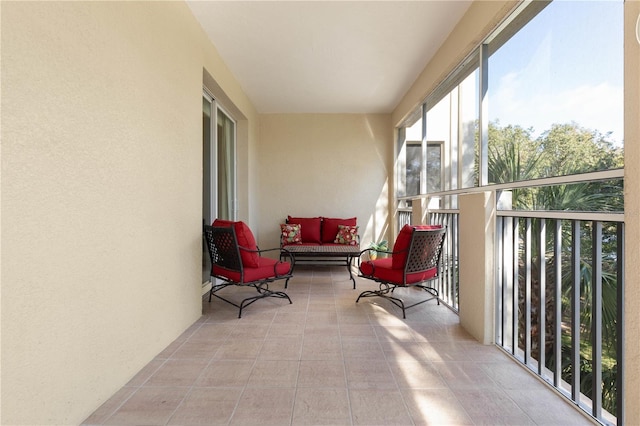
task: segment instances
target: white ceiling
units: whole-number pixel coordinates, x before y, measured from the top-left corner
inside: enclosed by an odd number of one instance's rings
[[[259,112],[267,113],[387,113],[392,111],[471,4],[471,0],[357,1],[188,1],[189,6],[223,59]]]

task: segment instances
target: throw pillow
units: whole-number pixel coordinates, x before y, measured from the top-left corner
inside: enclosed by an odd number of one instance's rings
[[[303,243],[321,243],[321,218],[319,217],[310,218],[294,217],[288,216],[287,221],[288,224],[297,224],[301,225],[301,234]]]
[[[353,226],[357,225],[357,217],[347,218],[334,218],[322,217],[322,243],[330,243],[334,241],[338,232],[338,225]]]
[[[358,245],[358,226],[338,225],[338,232],[334,240],[334,243],[342,244],[347,245]]]
[[[289,244],[302,244],[301,229],[301,224],[281,224],[281,241],[283,246]]]

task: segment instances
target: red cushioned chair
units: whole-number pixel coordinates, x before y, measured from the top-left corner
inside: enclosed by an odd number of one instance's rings
[[[393,246],[393,251],[378,251],[378,253],[385,253],[392,256],[373,260],[362,260],[362,255],[372,249],[363,250],[360,254],[358,263],[359,267],[359,277],[379,282],[379,290],[370,290],[362,292],[357,299],[356,304],[361,298],[372,297],[383,297],[402,309],[404,319],[406,316],[405,309],[419,305],[435,298],[439,305],[439,294],[435,288],[423,284],[439,277],[440,259],[446,231],[444,227],[427,225],[417,226],[404,225]],[[393,294],[397,287],[417,287],[429,293],[430,297],[405,306],[404,301]]]
[[[212,266],[211,274],[212,280],[212,287],[209,294],[209,303],[212,295],[240,309],[238,318],[241,318],[243,308],[262,298],[269,297],[283,298],[292,303],[288,295],[281,291],[273,291],[269,289],[269,283],[276,281],[290,278],[293,264],[261,256],[264,252],[282,250],[278,248],[263,250],[258,250],[254,237],[249,228],[244,222],[235,222],[216,219],[212,226],[204,225],[204,234],[211,260]],[[247,286],[254,287],[258,294],[244,299],[238,304],[217,294],[221,290],[229,286]],[[221,283],[217,284],[213,278],[221,279]]]

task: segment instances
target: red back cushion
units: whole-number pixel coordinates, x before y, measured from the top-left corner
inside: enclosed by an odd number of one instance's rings
[[[338,218],[330,218],[322,217],[322,243],[331,243],[335,240],[339,230],[338,225],[351,226],[357,226],[357,219],[356,217],[344,219]]]
[[[321,217],[308,218],[304,218],[294,217],[288,216],[287,221],[288,224],[301,224],[301,229],[302,243],[321,243]],[[334,236],[335,239],[335,233]]]
[[[403,269],[405,265],[408,255],[408,251],[411,238],[414,229],[440,229],[441,225],[416,225],[414,226],[406,224],[401,230],[397,237],[393,247],[394,254],[392,256],[393,261],[392,266],[393,269]]]
[[[234,226],[239,247],[240,246],[250,250],[257,250],[257,245],[254,237],[249,227],[242,221],[235,222],[227,220],[217,219],[213,222],[213,226],[227,227]],[[240,249],[240,253],[244,268],[245,267],[259,267],[259,254],[256,252],[251,252]]]

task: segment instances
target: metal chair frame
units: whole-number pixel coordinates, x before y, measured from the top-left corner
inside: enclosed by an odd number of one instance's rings
[[[392,282],[375,277],[375,262],[372,276],[364,275],[360,270],[362,255],[372,249],[364,249],[358,259],[359,277],[371,280],[379,283],[379,290],[370,290],[364,291],[357,297],[356,304],[361,298],[374,297],[382,297],[402,309],[403,319],[406,319],[406,310],[434,299],[440,304],[438,289],[422,284],[427,282],[439,279],[441,266],[440,262],[446,231],[446,227],[438,229],[413,229],[409,245],[406,250],[394,252],[377,250],[378,253],[384,253],[391,256],[400,254],[408,251],[401,282]],[[431,297],[409,305],[405,304],[403,300],[391,294],[399,287],[418,287],[429,293]],[[410,274],[423,272],[435,268],[437,274],[427,280],[414,283],[407,283],[407,276]]]
[[[253,281],[245,282],[245,268],[240,254],[241,250],[248,252],[256,253],[260,256],[264,253],[272,251],[281,251],[280,248],[252,250],[238,245],[238,241],[234,227],[216,227],[204,224],[204,235],[212,265],[211,274],[212,287],[209,293],[209,303],[213,296],[238,308],[239,312],[238,318],[241,318],[243,309],[260,299],[267,297],[287,299],[291,305],[291,298],[283,291],[271,291],[268,284],[280,280],[287,280],[292,276],[293,260],[286,275],[278,275],[276,267],[278,263],[274,264],[273,276],[268,277]],[[229,286],[254,287],[259,294],[243,299],[239,304],[217,294],[221,290]],[[228,277],[213,273],[214,266],[218,266],[233,272],[240,274],[240,280],[236,281],[232,280]],[[220,284],[214,284],[215,279],[222,280]]]

